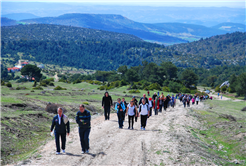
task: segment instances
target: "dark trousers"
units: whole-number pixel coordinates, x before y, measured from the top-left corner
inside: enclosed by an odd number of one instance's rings
[[[147,119],[148,115],[141,115],[141,127],[145,128],[146,126]]]
[[[119,128],[122,128],[123,126],[123,120],[124,114],[123,116],[124,112],[122,111],[118,111],[117,116],[118,114],[118,118]]]
[[[164,103],[164,110],[166,111],[168,103]]]
[[[128,115],[129,129],[131,125],[129,124],[132,124],[132,128],[133,128],[134,120],[134,115],[132,116]]]
[[[187,107],[190,107],[190,102],[187,102]]]
[[[138,116],[138,112],[137,114],[137,118],[135,115],[135,122],[137,122]]]
[[[150,107],[150,116],[152,116],[152,107]]]
[[[105,120],[109,120],[110,116],[110,107],[104,107],[104,112]]]
[[[123,117],[123,123],[125,121],[125,117],[126,111],[122,111],[124,112]]]
[[[158,111],[157,107],[154,108],[155,114],[156,115],[158,115]]]
[[[159,105],[159,112],[162,112],[162,105]]]
[[[56,147],[57,151],[55,152],[60,152],[60,138],[61,136],[62,145],[62,149],[65,150],[66,137],[66,133],[60,133],[54,132],[55,137]]]
[[[186,107],[186,102],[183,102],[184,107]]]
[[[90,130],[92,129],[88,128],[80,128],[79,126],[79,132],[80,140],[82,151],[85,151],[89,149],[89,138]]]
[[[196,101],[196,105],[198,105],[198,101]]]

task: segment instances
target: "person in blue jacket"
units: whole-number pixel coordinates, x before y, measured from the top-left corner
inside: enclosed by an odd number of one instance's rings
[[[123,127],[123,123],[124,115],[125,105],[122,103],[120,97],[119,99],[118,97],[117,102],[115,105],[115,109],[117,112],[118,118],[119,128],[122,129]]]
[[[91,115],[89,111],[85,109],[84,105],[80,105],[79,108],[79,110],[76,115],[76,123],[78,124],[79,128],[79,132],[80,140],[82,151],[81,153],[89,153],[89,136],[91,128]]]
[[[65,153],[66,136],[66,132],[69,137],[70,128],[69,121],[67,116],[63,114],[63,110],[60,106],[57,110],[58,115],[57,113],[56,117],[55,115],[52,121],[51,129],[50,129],[52,133],[53,129],[54,129],[55,140],[56,144],[56,153],[57,155],[60,154],[60,138],[61,136],[62,146],[62,152]],[[55,126],[55,130],[54,128]]]

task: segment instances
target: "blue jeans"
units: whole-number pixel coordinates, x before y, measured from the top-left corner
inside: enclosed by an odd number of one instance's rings
[[[62,149],[65,150],[66,137],[66,133],[60,133],[54,132],[55,137],[56,147],[57,151],[55,152],[60,152],[60,138],[61,136],[62,145]]]
[[[123,111],[120,111],[117,113],[118,117],[119,128],[122,128],[123,127],[123,123],[124,113]]]
[[[90,130],[92,129],[88,128],[80,128],[79,126],[79,132],[80,140],[82,151],[85,151],[89,149],[89,138]]]

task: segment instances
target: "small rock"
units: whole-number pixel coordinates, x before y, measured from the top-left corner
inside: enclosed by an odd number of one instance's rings
[[[219,150],[221,150],[225,147],[223,145],[219,145]]]
[[[236,164],[240,164],[238,160],[234,159],[236,160],[231,161]]]
[[[243,128],[243,126],[239,126],[239,128]]]

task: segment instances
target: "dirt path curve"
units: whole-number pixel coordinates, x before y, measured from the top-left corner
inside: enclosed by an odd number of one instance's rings
[[[207,150],[200,147],[199,139],[193,137],[189,127],[201,125],[193,116],[188,115],[189,109],[204,108],[203,102],[198,105],[191,106],[191,108],[183,108],[182,102],[181,104],[178,100],[176,108],[170,108],[165,112],[161,113],[157,116],[153,116],[148,119],[147,124],[146,131],[140,130],[140,118],[134,125],[134,130],[128,130],[128,121],[127,117],[122,130],[118,128],[117,118],[116,114],[111,114],[111,120],[105,122],[103,116],[92,119],[92,129],[90,135],[90,154],[81,154],[81,150],[78,132],[78,128],[76,127],[72,130],[69,137],[67,137],[66,148],[66,154],[55,155],[55,143],[54,139],[43,146],[41,148],[38,152],[41,157],[37,158],[32,158],[25,164],[30,165],[75,165],[73,166],[82,165],[148,165],[161,164],[170,165],[205,164],[203,165],[213,164],[210,160],[210,156],[206,152]]]

